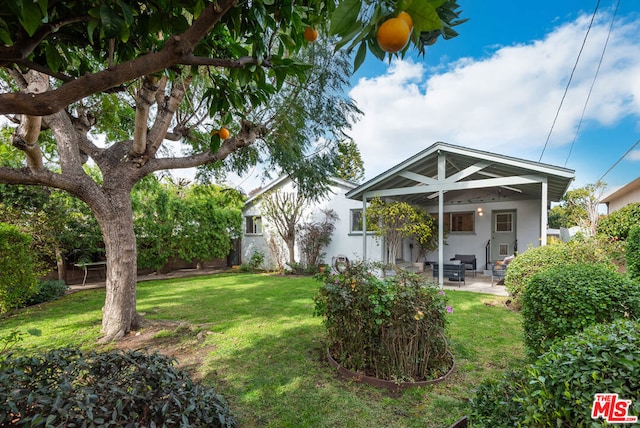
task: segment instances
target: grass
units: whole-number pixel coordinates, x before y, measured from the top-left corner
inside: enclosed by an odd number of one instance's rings
[[[457,368],[447,380],[439,384],[395,394],[356,383],[341,380],[327,364],[325,356],[325,335],[321,319],[313,316],[313,298],[320,284],[314,278],[243,274],[220,274],[214,276],[144,282],[138,285],[138,309],[146,319],[180,321],[175,329],[165,327],[150,337],[149,344],[167,350],[181,348],[180,356],[198,356],[198,363],[190,368],[194,376],[215,386],[228,400],[242,427],[361,427],[382,426],[407,427],[443,427],[451,424],[468,412],[467,406],[474,387],[485,378],[498,376],[504,369],[519,366],[524,362],[520,316],[504,307],[504,298],[461,291],[448,291],[449,304],[453,307],[448,328]],[[37,335],[25,335],[18,351],[28,353],[63,346],[95,347],[101,324],[101,308],[104,302],[104,290],[87,290],[44,305],[15,312],[0,322],[0,338],[16,329],[33,332]],[[197,332],[200,340],[192,340]]]

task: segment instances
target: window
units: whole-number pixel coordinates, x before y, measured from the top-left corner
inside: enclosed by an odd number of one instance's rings
[[[471,212],[461,212],[443,213],[443,224],[445,233],[456,233],[458,232],[467,233],[475,231],[474,222],[475,224],[475,214],[472,210]],[[438,213],[432,214],[432,216],[438,221]]]
[[[463,213],[451,213],[451,232],[474,232],[474,212],[465,212]]]
[[[350,232],[363,232],[363,209],[351,209],[350,214]]]
[[[495,221],[495,232],[512,232],[513,228],[512,213],[500,213],[496,214]]]
[[[245,231],[246,234],[262,234],[262,220],[260,216],[246,216],[245,219],[246,226]]]

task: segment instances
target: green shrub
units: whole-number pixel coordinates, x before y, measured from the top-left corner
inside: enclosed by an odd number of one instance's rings
[[[38,282],[35,270],[36,257],[30,247],[32,240],[30,236],[19,231],[17,227],[0,222],[0,314],[5,313],[11,309],[21,307],[34,292]]]
[[[591,419],[591,410],[595,393],[618,393],[620,399],[631,400],[630,415],[640,416],[640,323],[628,320],[618,320],[613,323],[593,326],[574,336],[567,337],[565,341],[557,343],[534,364],[527,369],[528,381],[524,383],[523,400],[524,411],[523,426],[532,427],[570,427],[579,428],[605,425],[603,421],[595,421]]]
[[[328,335],[330,353],[345,368],[382,379],[403,381],[431,379],[445,373],[450,367],[452,362],[445,333],[446,312],[453,309],[446,307],[444,294],[435,284],[417,275],[401,271],[394,277],[380,278],[372,273],[379,267],[362,263],[354,263],[342,273],[317,276],[325,282],[315,299],[317,315],[323,316]]]
[[[621,399],[633,401],[628,414],[636,416],[640,415],[640,323],[628,320],[617,320],[609,324],[598,324],[556,343],[534,363],[528,365],[521,370],[505,372],[500,379],[484,381],[475,391],[471,399],[469,416],[473,427],[507,427],[512,426],[535,427],[571,427],[575,428],[605,426],[604,422],[590,419],[595,393],[618,393]]]
[[[192,382],[185,373],[174,368],[172,360],[159,354],[150,354],[133,351],[114,351],[103,353],[83,353],[77,349],[55,349],[39,356],[8,358],[0,363],[0,426],[13,426],[17,424],[26,426],[77,427],[85,426],[170,427],[186,426],[195,427],[236,427],[236,421],[230,414],[224,399],[211,388]]]
[[[535,357],[548,349],[552,342],[578,332],[585,328],[598,323],[609,322],[617,318],[630,317],[636,319],[640,317],[640,288],[623,275],[610,269],[606,265],[577,263],[552,268],[532,276],[524,292],[522,313],[526,348],[530,357]]]
[[[521,398],[523,393],[524,384],[527,380],[525,370],[519,370],[515,371],[511,370],[504,373],[501,378],[485,380],[475,389],[469,404],[470,406],[469,418],[473,427],[489,428],[502,427],[517,426],[518,421],[522,419],[524,411]]]
[[[640,223],[640,202],[634,202],[636,203],[631,203],[622,208],[611,213],[601,218],[598,223],[598,234],[611,238],[619,240],[626,240],[632,227]]]
[[[517,256],[509,265],[505,277],[504,284],[512,297],[516,308],[520,307],[522,294],[530,277],[537,273],[556,266],[562,266],[573,263],[606,263],[612,271],[618,269],[613,262],[608,245],[595,239],[587,240],[573,240],[568,243],[558,241],[545,246],[531,248]]]
[[[630,229],[627,241],[626,259],[627,265],[627,272],[630,278],[636,281],[640,281],[640,225],[636,225]]]
[[[39,284],[35,293],[26,300],[26,305],[33,305],[50,301],[55,300],[60,297],[64,296],[68,288],[64,281],[58,280],[44,280],[39,282]]]

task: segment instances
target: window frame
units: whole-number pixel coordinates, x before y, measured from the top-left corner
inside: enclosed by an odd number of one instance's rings
[[[444,223],[444,232],[448,234],[475,234],[476,218],[476,211],[451,211],[443,213]],[[471,226],[470,230],[455,230],[451,227],[454,225],[454,216],[469,216],[470,220]],[[430,214],[435,218],[439,225],[440,220],[438,212]],[[460,221],[456,221],[456,224],[464,225],[464,220]]]
[[[244,229],[245,235],[255,236],[263,234],[262,216],[258,215],[251,215],[249,216],[245,216],[245,227]]]

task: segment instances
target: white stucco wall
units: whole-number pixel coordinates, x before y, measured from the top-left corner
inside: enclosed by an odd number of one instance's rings
[[[635,203],[640,201],[640,188],[636,188],[638,189],[633,189],[626,193],[621,195],[617,198],[612,199],[608,202],[607,207],[609,214],[622,208],[631,203]]]
[[[478,271],[483,270],[486,262],[486,246],[491,238],[492,226],[492,213],[498,211],[516,210],[516,229],[517,249],[518,253],[523,253],[527,248],[540,246],[540,215],[541,211],[540,200],[527,200],[526,201],[502,202],[475,204],[461,204],[453,206],[445,206],[445,213],[452,212],[475,212],[475,231],[467,233],[451,233],[445,238],[444,255],[445,262],[457,254],[472,254],[476,256]],[[438,250],[427,254],[427,261],[438,261]],[[482,217],[477,214],[477,207],[482,207],[483,213]],[[413,251],[414,261],[417,254],[415,245]],[[406,242],[404,250],[408,250],[409,242]]]
[[[331,192],[323,200],[311,203],[305,210],[301,222],[317,221],[323,218],[321,210],[329,207],[337,213],[339,218],[335,223],[335,230],[331,242],[328,247],[323,250],[326,254],[323,262],[331,263],[333,257],[340,255],[346,256],[351,260],[362,259],[363,247],[362,233],[350,233],[351,209],[361,209],[363,203],[345,198],[345,193],[356,187],[340,181],[330,186]],[[243,224],[243,234],[241,244],[241,263],[247,263],[255,251],[260,251],[265,254],[266,265],[272,269],[277,265],[272,258],[267,243],[270,233],[276,233],[273,227],[263,216],[263,233],[256,235],[246,233],[246,224]],[[382,245],[372,236],[367,236],[367,255],[380,260],[382,252]],[[248,216],[262,216],[260,202],[256,201],[245,206],[243,213],[244,219]],[[294,192],[295,188],[293,183],[290,179],[285,179],[274,188],[284,192]],[[301,260],[300,250],[296,244],[295,255],[296,262]],[[289,254],[284,248],[284,254]]]

